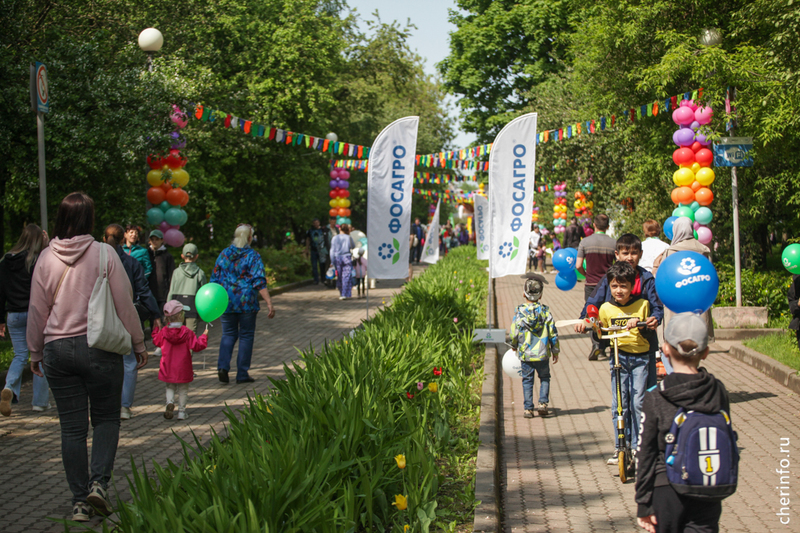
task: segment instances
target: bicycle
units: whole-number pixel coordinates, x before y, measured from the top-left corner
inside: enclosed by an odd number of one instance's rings
[[[621,371],[622,367],[619,360],[619,355],[618,338],[629,335],[629,330],[624,326],[618,326],[602,327],[598,325],[596,329],[606,334],[599,337],[600,339],[612,341],[614,352],[614,365],[613,369],[615,377],[616,389],[614,392],[617,399],[617,429],[619,446],[618,457],[619,475],[621,483],[626,483],[629,477],[635,476],[635,462],[632,451],[632,447],[628,445],[625,433],[626,428],[623,415],[624,409],[623,402],[621,378]],[[635,327],[641,328],[647,326],[643,321]]]

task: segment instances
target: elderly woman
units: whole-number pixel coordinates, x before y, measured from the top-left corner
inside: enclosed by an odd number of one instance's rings
[[[266,303],[269,311],[268,318],[273,318],[275,313],[267,287],[263,262],[260,255],[250,247],[253,237],[253,230],[250,225],[240,224],[235,230],[233,243],[221,252],[216,262],[210,281],[222,285],[229,294],[229,304],[226,311],[221,317],[222,333],[217,367],[219,382],[229,383],[228,374],[234,346],[239,340],[236,383],[251,383],[255,381],[248,373],[251,361],[257,315],[260,309],[258,298],[259,293]]]
[[[709,248],[694,238],[693,222],[687,217],[680,217],[675,222],[673,226],[673,237],[670,246],[665,250],[655,259],[652,271],[653,275],[657,277],[657,271],[660,265],[669,255],[682,251],[689,251],[700,253],[711,261],[711,253]],[[715,339],[712,317],[710,311],[707,311],[700,316],[706,321],[708,331],[709,343],[713,343]],[[664,332],[669,322],[674,315],[674,313],[665,307],[662,325]],[[668,373],[671,370],[667,368]]]
[[[72,193],[64,198],[59,206],[54,227],[54,237],[49,246],[41,252],[33,274],[27,324],[27,344],[30,350],[32,372],[42,378],[39,365],[41,361],[55,399],[61,426],[62,459],[69,487],[73,495],[73,521],[88,521],[93,511],[106,515],[112,512],[107,493],[107,485],[110,480],[119,438],[121,399],[124,372],[123,356],[87,345],[89,299],[99,276],[105,268],[115,311],[125,329],[130,335],[139,368],[145,365],[148,357],[129,279],[116,251],[106,244],[96,242],[92,235],[94,223],[94,202],[84,193]],[[90,415],[93,428],[91,464],[88,460],[87,443]],[[105,251],[106,265],[100,264],[101,248]]]
[[[341,233],[333,237],[331,241],[330,257],[332,263],[338,272],[337,283],[341,300],[352,298],[352,288],[353,266],[351,250],[355,248],[355,244],[350,236],[351,229],[348,224],[342,224],[340,228]]]

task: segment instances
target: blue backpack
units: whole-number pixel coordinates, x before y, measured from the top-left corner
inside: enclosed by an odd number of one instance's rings
[[[674,418],[670,429],[665,438],[667,444],[665,454],[666,469],[669,482],[675,491],[680,495],[709,501],[720,501],[734,493],[737,488],[739,455],[737,444],[738,436],[732,428],[729,415],[723,410],[715,414],[707,414],[680,408]]]

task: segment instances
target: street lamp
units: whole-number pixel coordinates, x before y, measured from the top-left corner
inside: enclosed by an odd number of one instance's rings
[[[156,52],[160,51],[163,45],[163,36],[160,31],[154,28],[147,28],[140,33],[138,37],[138,43],[141,50],[147,53],[147,63],[148,71],[152,72],[152,55]]]
[[[732,208],[734,251],[735,275],[736,303],[736,307],[742,307],[741,271],[740,240],[738,208],[738,190],[737,167],[732,165],[731,169],[732,189]],[[719,31],[713,28],[704,29],[700,37],[700,43],[707,47],[716,46],[722,44],[722,37]],[[731,90],[731,97],[734,98],[736,90],[734,86]],[[733,136],[733,128],[731,128],[730,135]]]
[[[338,140],[338,135],[335,133],[331,132],[326,135],[326,139],[330,141],[332,143],[336,143]]]

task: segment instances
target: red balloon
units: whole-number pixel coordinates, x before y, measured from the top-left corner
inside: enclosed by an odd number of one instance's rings
[[[703,167],[710,167],[713,162],[713,154],[708,148],[704,148],[696,152],[695,157],[696,161]]]
[[[695,153],[689,148],[680,148],[675,150],[673,154],[673,160],[676,165],[686,165],[690,166],[695,160]]]
[[[180,206],[183,207],[187,205],[189,201],[189,195],[185,190],[181,189],[178,189],[181,191],[182,195]]]
[[[339,209],[337,208],[333,208],[329,210],[329,215],[330,217],[334,217],[338,216]]]
[[[153,205],[159,205],[164,201],[165,197],[165,193],[161,187],[152,187],[148,190],[147,195],[147,200]]]
[[[173,188],[173,189],[169,191],[166,195],[166,200],[170,205],[175,206],[180,205],[182,198],[181,189],[177,188]]]
[[[345,189],[343,189],[340,194],[340,197],[343,198],[347,198],[351,195],[350,194],[349,190]]]
[[[334,199],[338,197],[337,193],[335,189],[333,189],[329,191],[329,197],[332,199]]]
[[[690,148],[694,153],[695,151],[695,153],[704,148],[702,144],[700,142],[696,141],[694,141]]]

